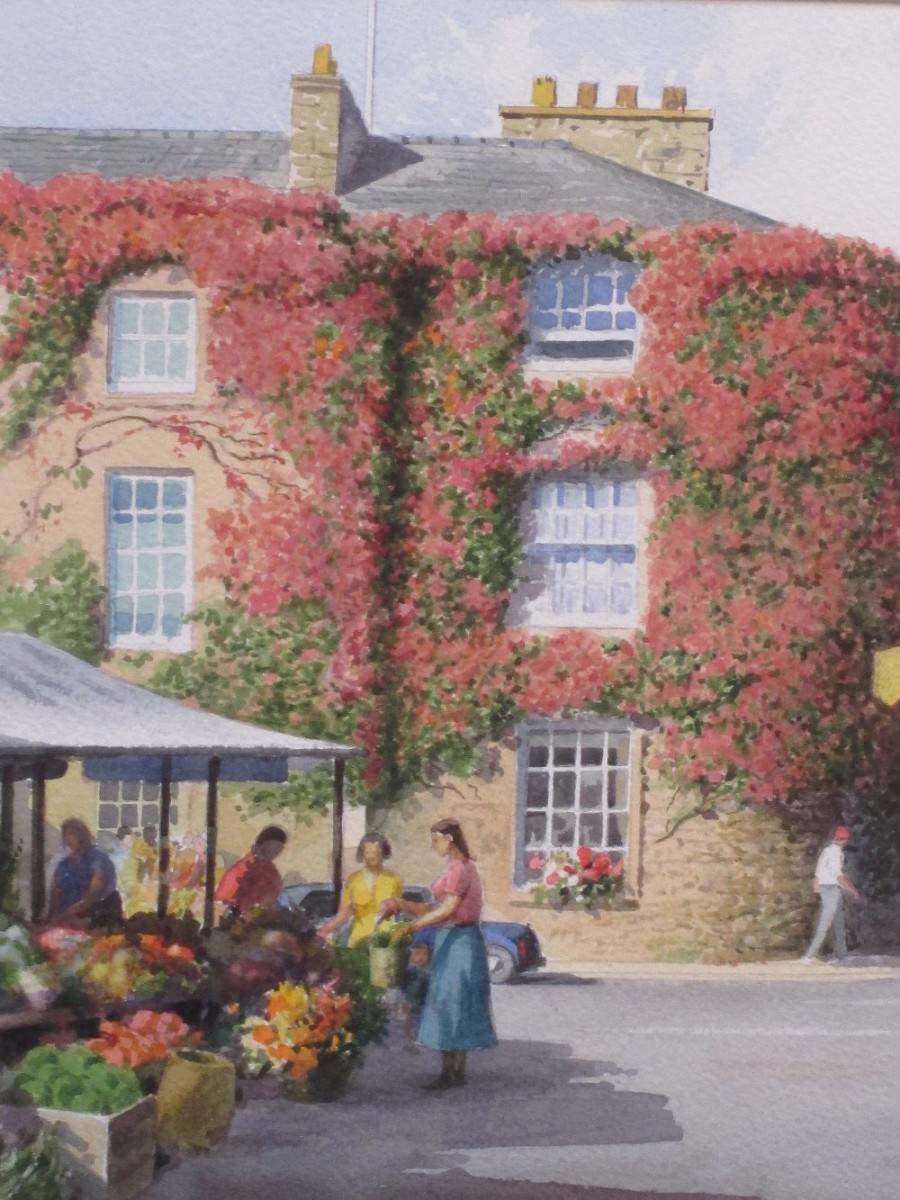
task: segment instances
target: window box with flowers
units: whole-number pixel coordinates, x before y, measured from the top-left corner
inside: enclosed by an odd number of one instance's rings
[[[528,863],[529,872],[541,872],[541,879],[531,891],[535,902],[559,910],[571,908],[597,912],[603,909],[627,907],[624,891],[624,864],[621,858],[615,860],[602,851],[596,851],[587,846],[580,846],[573,858],[566,850],[553,851],[548,857],[540,853],[532,856]]]

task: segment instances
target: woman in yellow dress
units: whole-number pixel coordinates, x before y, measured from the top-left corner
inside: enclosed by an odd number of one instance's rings
[[[340,906],[336,915],[319,928],[319,935],[325,936],[339,929],[352,919],[348,940],[351,947],[373,935],[380,906],[385,901],[402,897],[402,883],[398,874],[385,868],[384,863],[391,856],[391,848],[387,839],[378,833],[367,833],[360,841],[355,858],[363,865],[348,877],[343,889]]]
[[[156,843],[156,829],[152,826],[145,826],[141,836],[134,836],[128,856],[120,868],[119,877],[125,915],[129,917],[139,912],[154,912],[156,907],[158,894],[158,847]]]

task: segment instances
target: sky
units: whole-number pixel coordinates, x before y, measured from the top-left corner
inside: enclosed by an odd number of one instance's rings
[[[863,238],[900,253],[900,2],[785,0],[377,0],[374,127],[381,134],[499,136],[499,104],[528,104],[534,75],[557,77],[560,104],[573,103],[579,80],[599,82],[601,104],[612,104],[617,83],[637,83],[641,106],[657,104],[665,84],[686,86],[689,106],[715,109],[709,191],[717,197],[790,223]],[[0,0],[0,125],[93,128],[236,129],[288,131],[290,74],[310,70],[314,45],[330,41],[339,70],[364,107],[368,0]]]

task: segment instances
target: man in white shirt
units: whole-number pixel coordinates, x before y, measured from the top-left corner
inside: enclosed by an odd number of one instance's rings
[[[820,899],[820,910],[817,926],[810,945],[800,961],[805,964],[812,963],[822,946],[829,931],[833,928],[835,958],[839,960],[846,958],[847,952],[843,897],[845,892],[859,902],[860,896],[858,890],[844,873],[844,848],[850,840],[850,830],[844,826],[837,826],[834,831],[831,842],[822,850],[817,861],[813,889]]]

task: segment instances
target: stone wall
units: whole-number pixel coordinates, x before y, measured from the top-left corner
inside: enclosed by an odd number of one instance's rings
[[[695,816],[667,837],[679,809],[658,779],[648,772],[631,824],[631,895],[622,911],[605,910],[595,916],[579,911],[556,911],[534,905],[527,890],[514,887],[516,752],[498,748],[493,778],[470,781],[444,780],[443,786],[419,793],[405,807],[373,817],[394,843],[394,866],[409,883],[430,883],[442,865],[430,850],[429,826],[438,819],[451,815],[462,823],[486,885],[486,916],[531,923],[538,932],[548,957],[565,960],[636,961],[745,961],[797,955],[809,934],[815,909],[810,885],[821,831],[790,820],[773,808],[755,807],[710,819]]]
[[[524,108],[501,108],[503,137],[530,139],[564,139],[580,150],[605,157],[626,166],[702,192],[708,189],[709,157],[709,136],[712,125],[712,113],[705,110],[691,110],[674,113],[667,110],[639,109],[554,109]]]

